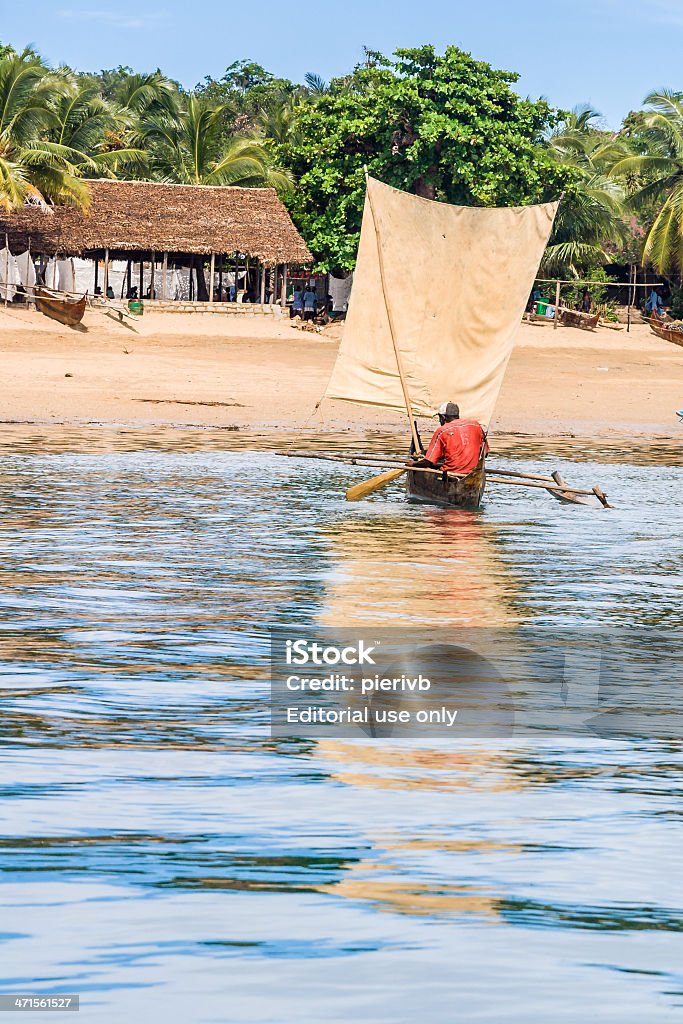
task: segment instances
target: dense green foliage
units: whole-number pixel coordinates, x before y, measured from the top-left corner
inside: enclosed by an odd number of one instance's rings
[[[206,78],[189,93],[160,70],[140,74],[125,65],[92,74],[48,67],[36,53],[0,45],[0,206],[11,208],[28,201],[88,203],[84,178],[98,176],[138,177],[153,180],[277,187],[321,268],[348,270],[354,266],[364,195],[364,168],[386,183],[428,198],[465,205],[521,205],[564,196],[544,264],[547,273],[591,277],[606,262],[648,262],[664,275],[683,269],[683,93],[662,92],[647,97],[645,110],[629,114],[619,132],[606,132],[593,110],[555,111],[543,100],[521,99],[514,90],[516,75],[496,69],[451,46],[441,55],[431,46],[399,50],[391,59],[370,51],[352,73],[327,83],[311,71],[300,85],[278,77],[252,61],[233,62],[220,79]]]
[[[441,57],[431,46],[413,50],[399,50],[393,62],[374,54],[346,80],[332,84],[311,101],[300,106],[296,117],[297,135],[280,147],[281,158],[292,170],[299,184],[291,202],[292,210],[309,243],[325,266],[353,267],[364,194],[364,164],[372,175],[394,186],[427,197],[460,204],[493,205],[518,205],[556,196],[571,178],[541,147],[544,131],[552,121],[552,112],[545,102],[521,101],[511,88],[515,76],[500,72],[452,47]]]

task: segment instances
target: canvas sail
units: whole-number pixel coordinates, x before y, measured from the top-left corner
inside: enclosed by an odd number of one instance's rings
[[[431,416],[445,399],[459,403],[462,417],[473,417],[489,426],[514,341],[555,216],[558,203],[516,208],[485,208],[455,207],[402,192],[369,178],[354,283],[339,353],[325,397],[400,410],[406,409],[386,304],[391,310],[396,341],[414,414]],[[385,292],[383,288],[378,244],[382,247]]]

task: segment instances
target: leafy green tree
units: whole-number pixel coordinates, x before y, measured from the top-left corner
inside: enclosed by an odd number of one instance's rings
[[[398,50],[393,61],[371,52],[353,75],[330,85],[297,110],[296,135],[280,148],[281,158],[298,180],[298,188],[290,200],[290,210],[322,267],[351,269],[354,264],[364,196],[364,164],[371,174],[392,185],[428,198],[469,205],[523,204],[559,194],[569,176],[540,146],[553,117],[547,102],[521,100],[512,89],[517,76],[494,68],[451,46],[440,56],[431,45],[416,49]]]
[[[223,109],[222,121],[225,135],[250,133],[258,130],[261,113],[281,103],[286,104],[299,90],[291,81],[274,76],[260,65],[252,61],[240,60],[230,65],[221,79],[217,80],[208,76],[195,88],[195,94],[201,96],[214,105],[220,105]]]
[[[33,51],[27,49],[20,54],[10,50],[0,57],[0,206],[6,209],[18,208],[29,198],[87,204],[87,188],[79,179],[80,171],[72,149],[50,138],[50,131],[58,128],[59,121],[56,107],[70,90],[69,76],[63,71],[50,71]]]

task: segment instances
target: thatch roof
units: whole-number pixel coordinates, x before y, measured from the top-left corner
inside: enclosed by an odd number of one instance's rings
[[[28,206],[9,214],[0,212],[0,248],[4,243],[3,235],[7,233],[12,252],[25,251],[30,236],[32,251],[37,253],[75,255],[108,248],[111,252],[148,251],[196,254],[231,254],[237,252],[256,258],[266,264],[287,263],[304,264],[312,262],[312,257],[275,190],[106,180],[88,181],[91,198],[90,209],[85,212],[69,206],[47,207]]]

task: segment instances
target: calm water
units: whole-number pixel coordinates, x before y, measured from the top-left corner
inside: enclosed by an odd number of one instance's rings
[[[681,624],[680,450],[612,451],[606,462],[517,459],[516,468],[559,469],[579,486],[599,482],[618,508],[610,512],[561,506],[541,491],[493,489],[481,514],[407,506],[397,485],[356,506],[343,501],[344,487],[369,473],[355,467],[279,458],[226,434],[49,434],[18,429],[0,439],[0,688],[3,710],[0,741],[0,991],[81,992],[83,1021],[328,1022],[660,1022],[680,1020],[683,1013],[683,889],[681,882],[683,759],[679,742],[570,740],[465,742],[273,741],[268,732],[268,627],[286,624],[526,624],[651,626],[663,631]]]

